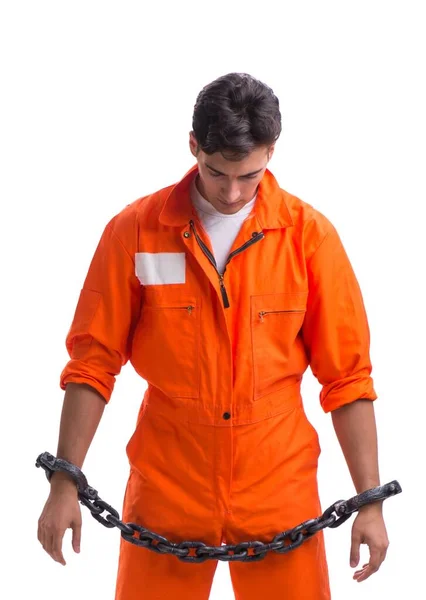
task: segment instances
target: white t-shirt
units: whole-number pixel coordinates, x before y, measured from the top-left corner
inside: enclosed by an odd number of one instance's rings
[[[211,241],[213,252],[217,265],[218,271],[222,274],[232,246],[240,230],[242,224],[252,211],[256,200],[257,195],[249,202],[240,209],[237,213],[228,215],[222,213],[216,210],[199,192],[195,182],[197,176],[192,179],[190,191],[191,200],[201,222]]]

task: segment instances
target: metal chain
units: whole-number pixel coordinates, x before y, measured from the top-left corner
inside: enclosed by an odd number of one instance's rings
[[[125,523],[120,520],[118,512],[99,497],[98,492],[87,483],[87,479],[79,468],[69,462],[44,452],[37,458],[36,467],[43,467],[49,482],[54,471],[65,471],[73,478],[77,486],[79,501],[88,508],[95,519],[107,528],[117,527],[125,540],[135,545],[160,554],[173,554],[181,561],[189,563],[200,563],[210,559],[230,562],[235,561],[251,562],[261,560],[271,551],[281,554],[294,550],[303,544],[306,540],[327,527],[334,528],[338,527],[363,506],[370,503],[384,500],[401,492],[402,488],[397,480],[366,491],[345,501],[339,500],[326,509],[321,516],[306,521],[293,528],[277,534],[271,542],[251,541],[243,542],[236,545],[223,545],[216,547],[197,541],[185,541],[175,543],[135,523]]]

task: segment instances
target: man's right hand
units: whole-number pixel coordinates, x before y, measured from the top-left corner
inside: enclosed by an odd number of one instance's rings
[[[73,532],[72,537],[72,546],[76,554],[80,552],[81,531],[82,523],[81,511],[78,499],[76,484],[69,476],[62,472],[55,472],[51,479],[51,491],[38,522],[38,539],[47,553],[56,561],[65,566],[66,564],[62,552],[62,542],[66,529],[71,528]]]

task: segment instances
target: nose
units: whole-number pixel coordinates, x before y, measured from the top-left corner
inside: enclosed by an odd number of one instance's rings
[[[235,202],[239,200],[241,195],[239,186],[238,182],[231,182],[223,191],[223,195],[225,200],[228,202]]]

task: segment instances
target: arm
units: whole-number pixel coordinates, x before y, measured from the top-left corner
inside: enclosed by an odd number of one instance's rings
[[[130,341],[133,327],[139,315],[141,287],[135,274],[134,255],[137,243],[137,233],[134,213],[129,209],[125,209],[106,226],[92,259],[66,340],[66,345],[70,358],[60,376],[60,385],[65,391],[60,428],[57,455],[81,468],[106,406],[111,397],[116,377],[129,358]],[[71,480],[66,473],[56,472],[50,481]]]
[[[85,384],[69,383],[66,388],[61,417],[57,456],[68,461],[81,468],[102,416],[106,405],[105,401],[97,391]],[[68,482],[75,487],[69,475],[64,472],[59,471],[54,473],[51,479],[51,484],[54,489],[65,484],[69,488]]]
[[[334,428],[345,458],[355,487],[358,493],[379,485],[377,438],[373,401],[377,398],[371,376],[372,367],[369,354],[370,336],[367,317],[359,284],[337,232],[329,223],[322,221],[322,239],[316,242],[314,251],[307,253],[307,269],[309,285],[308,305],[302,333],[312,371],[322,386],[320,397],[323,410],[331,413]],[[370,552],[370,562],[354,574],[354,579],[361,582],[377,571],[385,557],[388,544],[386,530],[382,514],[382,502],[362,507],[354,521],[350,557],[351,567],[357,566],[360,558],[360,543],[368,544]]]
[[[98,392],[86,385],[82,384],[69,383],[66,388],[62,411],[57,456],[66,460],[81,468],[103,413],[105,402]],[[52,475],[50,493],[38,522],[38,539],[47,553],[56,561],[65,566],[66,564],[62,551],[62,540],[67,528],[72,528],[72,547],[77,554],[80,550],[82,518],[78,502],[77,487],[71,477],[66,472],[58,471]]]
[[[70,359],[61,373],[60,385],[65,391],[60,427],[57,455],[81,468],[102,416],[104,409],[112,394],[116,377],[129,358],[133,326],[138,319],[141,299],[141,286],[134,273],[134,253],[137,245],[136,224],[133,212],[129,209],[124,211],[108,224],[97,247],[84,283],[66,341]],[[59,563],[66,565],[62,552],[62,540],[67,527],[73,530],[72,545],[75,552],[79,552],[81,533],[81,511],[78,503],[77,488],[73,480],[65,472],[56,472],[51,479],[51,491],[39,520],[38,538],[44,549]]]
[[[380,484],[378,461],[376,424],[373,404],[368,401],[359,400],[331,412],[333,425],[348,466],[353,481],[358,494]],[[361,508],[354,522],[352,532],[352,541],[350,553],[350,566],[355,567],[359,564],[360,556],[360,545],[364,543],[368,544],[370,552],[370,561],[354,574],[354,579],[361,582],[377,571],[385,558],[389,543],[382,513],[382,502],[376,502]]]
[[[80,294],[72,323],[66,339],[66,345],[70,358],[60,375],[60,387],[65,390],[69,383],[84,384],[94,389],[108,403],[111,397],[117,376],[130,357],[131,343],[133,331],[139,317],[142,299],[141,285],[135,273],[135,254],[138,244],[138,230],[135,211],[130,205],[113,219],[107,225],[96,249]]]
[[[371,376],[372,367],[370,359],[370,335],[367,317],[360,288],[351,264],[335,227],[328,225],[326,232],[307,261],[309,293],[306,315],[302,330],[305,345],[312,371],[322,386],[320,397],[323,410],[331,413],[334,428],[348,466],[357,493],[379,485],[377,438],[373,401],[377,398]]]
[[[331,415],[334,428],[343,453],[355,487],[358,494],[366,490],[380,485],[378,461],[377,436],[374,408],[372,401],[359,400],[332,411]],[[370,506],[381,507],[381,502]]]
[[[315,250],[307,255],[307,270],[309,290],[306,315],[302,329],[304,343],[312,372],[322,386],[320,400],[324,412],[331,412],[358,399],[374,400],[378,397],[375,392],[371,375],[372,369],[370,358],[370,332],[365,308],[360,288],[351,264],[338,234],[334,227],[330,223],[326,226],[322,225],[321,239],[315,243]]]

